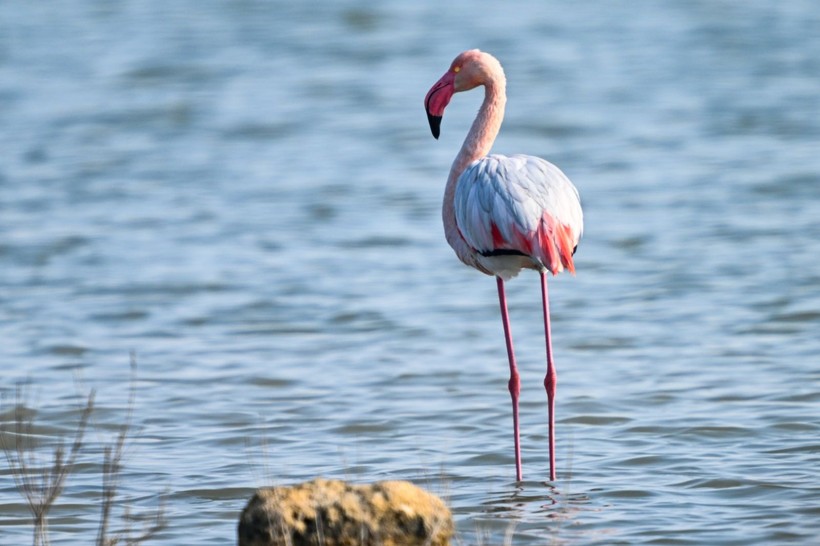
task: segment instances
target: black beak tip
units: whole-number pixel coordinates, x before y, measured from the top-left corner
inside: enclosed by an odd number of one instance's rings
[[[441,116],[436,116],[432,115],[428,112],[427,114],[432,134],[436,140],[438,139],[440,134],[440,126],[442,118]]]

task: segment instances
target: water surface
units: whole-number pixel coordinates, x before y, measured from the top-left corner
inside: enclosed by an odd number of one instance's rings
[[[32,379],[27,403],[36,409],[43,448],[69,434],[76,420],[77,393],[96,387],[98,412],[85,457],[54,511],[51,527],[54,544],[87,544],[96,531],[99,449],[126,415],[131,350],[138,359],[136,427],[122,473],[122,498],[137,512],[151,512],[164,491],[170,524],[152,544],[225,544],[234,541],[237,515],[255,487],[325,476],[357,480],[410,479],[445,496],[455,512],[462,544],[500,544],[508,532],[517,544],[807,544],[820,532],[820,373],[820,153],[820,14],[812,1],[685,4],[567,3],[423,2],[101,2],[88,0],[69,4],[9,2],[0,5],[0,343],[4,421],[9,419],[16,382]],[[507,117],[494,151],[540,155],[559,165],[581,189],[587,228],[576,258],[578,274],[551,280],[554,343],[559,379],[557,403],[558,481],[548,484],[543,342],[537,276],[523,275],[508,287],[523,387],[521,409],[524,482],[515,483],[506,358],[493,280],[461,266],[443,240],[439,203],[448,169],[481,99],[479,92],[454,97],[437,142],[430,136],[421,100],[458,52],[473,46],[496,54],[509,79]],[[3,543],[25,543],[31,535],[29,515],[4,463],[0,468],[0,533]]]

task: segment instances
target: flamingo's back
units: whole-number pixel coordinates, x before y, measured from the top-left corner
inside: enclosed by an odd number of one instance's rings
[[[460,234],[478,255],[478,261],[495,273],[506,277],[514,275],[522,267],[544,268],[556,274],[564,269],[574,272],[573,254],[583,231],[583,215],[577,190],[560,169],[543,159],[526,155],[503,156],[494,154],[475,161],[467,167],[458,179],[454,199],[456,221]]]

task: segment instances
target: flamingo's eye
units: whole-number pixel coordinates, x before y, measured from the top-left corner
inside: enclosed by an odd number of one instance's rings
[[[462,69],[458,66],[457,66],[453,68],[454,73],[457,73]]]

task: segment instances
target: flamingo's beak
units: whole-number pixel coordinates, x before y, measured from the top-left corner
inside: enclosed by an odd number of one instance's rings
[[[455,73],[449,70],[429,91],[425,98],[425,108],[433,137],[438,139],[440,134],[440,126],[444,110],[449,103],[451,98],[455,91],[454,87]]]
[[[442,116],[435,116],[427,112],[428,120],[432,134],[436,140],[440,135],[440,125],[442,120]]]

